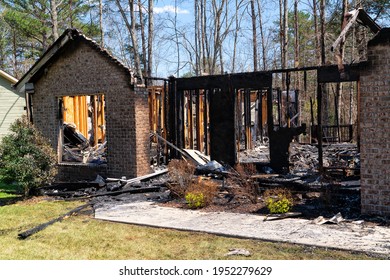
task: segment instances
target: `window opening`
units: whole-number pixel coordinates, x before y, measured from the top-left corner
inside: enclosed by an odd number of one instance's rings
[[[60,133],[59,137],[60,149],[59,162],[71,162],[89,164],[101,164],[106,163],[106,151],[107,147],[106,134],[105,105],[104,95],[101,94],[97,95],[65,96],[59,99],[59,108],[61,124],[60,125]]]

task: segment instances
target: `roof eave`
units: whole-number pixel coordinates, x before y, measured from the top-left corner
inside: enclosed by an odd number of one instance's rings
[[[19,93],[23,88],[25,84],[29,82],[32,77],[54,56],[58,51],[72,39],[71,30],[69,30],[63,34],[39,59],[29,70],[14,86]]]

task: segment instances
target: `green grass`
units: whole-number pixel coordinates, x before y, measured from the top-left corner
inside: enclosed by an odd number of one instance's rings
[[[4,192],[0,191],[0,199],[5,199],[16,198],[20,197],[20,195],[12,194],[13,193]]]
[[[195,233],[145,227],[96,220],[92,218],[92,211],[88,209],[78,215],[67,218],[48,227],[25,240],[18,239],[18,233],[57,217],[82,204],[81,202],[74,202],[44,201],[34,200],[0,207],[0,258],[9,260],[32,259],[42,260],[46,259],[65,260],[71,259],[82,260],[114,259],[151,260],[169,259],[192,260],[243,259],[266,259],[270,260],[311,259],[374,259],[371,256],[343,251],[325,249],[281,243],[276,243],[221,237],[208,234]],[[223,256],[232,248],[244,248],[252,253],[252,257],[233,256],[229,257]]]
[[[7,184],[1,181],[1,177],[0,180],[0,206],[9,204],[10,203],[14,202],[14,201],[19,199],[22,197],[20,193],[20,191],[18,187],[13,185]]]

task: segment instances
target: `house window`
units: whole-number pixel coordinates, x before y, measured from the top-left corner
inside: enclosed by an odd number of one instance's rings
[[[107,146],[106,137],[105,104],[104,94],[94,95],[64,96],[59,98],[60,129],[59,136],[59,162],[68,162],[88,164],[101,164],[106,163],[106,150]]]

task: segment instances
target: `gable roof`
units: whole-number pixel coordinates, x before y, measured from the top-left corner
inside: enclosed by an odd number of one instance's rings
[[[129,68],[122,63],[112,55],[105,49],[101,47],[98,43],[91,39],[85,36],[83,33],[76,29],[67,29],[47,50],[14,86],[18,90],[16,91],[21,91],[24,87],[26,83],[32,82],[36,80],[41,76],[44,71],[45,67],[52,61],[61,54],[66,47],[70,45],[70,42],[79,40],[85,42],[98,52],[103,56],[107,57],[110,61],[126,72],[129,76],[133,84],[134,82],[134,72]]]
[[[15,84],[19,81],[18,80],[12,76],[1,70],[0,71],[0,77],[4,78],[5,79],[10,82],[10,83]]]

